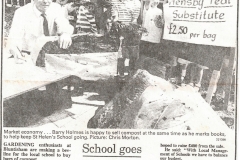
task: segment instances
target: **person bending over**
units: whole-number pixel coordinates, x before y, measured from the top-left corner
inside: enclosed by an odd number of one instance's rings
[[[65,49],[70,46],[72,42],[71,37],[72,32],[73,34],[73,27],[69,23],[67,19],[65,18],[60,5],[56,3],[52,3],[52,0],[33,0],[33,2],[26,5],[16,10],[13,19],[12,25],[10,31],[8,42],[10,46],[9,52],[15,57],[17,63],[23,63],[25,58],[24,51],[31,53],[36,44],[37,40],[42,37],[51,36],[59,36],[59,47]],[[38,55],[36,62],[36,66],[45,67],[45,55]]]

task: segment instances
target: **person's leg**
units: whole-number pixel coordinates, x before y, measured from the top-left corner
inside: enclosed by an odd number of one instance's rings
[[[130,61],[131,57],[129,56],[131,56],[130,47],[128,46],[124,46],[123,45],[122,50],[124,61],[124,73],[125,77],[127,75],[129,75],[130,69]]]
[[[139,57],[136,63],[136,68],[139,69],[143,68],[144,60],[146,57],[146,55],[148,51],[147,52],[148,48],[147,50],[148,45],[146,41],[140,41],[139,48]]]
[[[159,50],[159,45],[158,43],[154,43],[143,41],[143,45],[141,46],[142,48],[141,47],[142,52],[140,52],[140,55],[144,54],[146,56],[150,58],[154,58],[157,59]]]
[[[145,42],[144,43],[144,54],[143,52],[144,58],[142,62],[143,68],[143,69],[148,70],[150,66],[149,67],[149,63],[151,63],[152,59],[157,59],[158,51],[159,51],[157,47],[158,47],[158,44],[157,43]]]
[[[139,56],[144,56],[148,55],[149,49],[148,50],[149,46],[149,42],[144,41],[140,41],[139,50]]]
[[[135,66],[137,61],[139,57],[139,47],[137,46],[129,46],[129,59],[130,57],[129,67],[130,71],[134,71],[135,70]]]
[[[126,58],[121,57],[123,58],[118,58],[117,63],[117,73],[120,77],[124,77],[125,63],[124,65],[125,59]]]

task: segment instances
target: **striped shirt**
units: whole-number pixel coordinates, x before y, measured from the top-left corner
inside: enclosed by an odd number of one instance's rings
[[[95,21],[95,16],[94,18],[93,14],[89,13],[89,12],[84,6],[80,6],[79,9],[79,13],[78,11],[76,26],[78,34],[80,32],[97,32],[97,29]]]
[[[140,9],[141,5],[139,0],[128,0],[124,1],[116,0],[111,0],[111,6],[112,4],[111,11],[112,16],[116,16],[118,21],[122,22],[124,24],[129,24],[131,22],[136,22],[137,19],[140,13]]]

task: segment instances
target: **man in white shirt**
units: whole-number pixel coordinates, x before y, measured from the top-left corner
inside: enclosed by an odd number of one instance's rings
[[[146,1],[143,10],[143,22],[142,26],[147,29],[147,33],[143,33],[142,36],[140,44],[140,56],[143,55],[145,55],[149,57],[155,57],[157,54],[159,50],[159,45],[161,38],[162,34],[163,22],[163,14],[161,9],[157,8],[158,2],[152,0],[150,1]]]
[[[26,5],[18,9],[15,13],[10,31],[8,42],[10,46],[10,54],[14,55],[15,59],[20,60],[19,63],[23,63],[25,58],[23,51],[28,51],[31,53],[38,39],[42,37],[51,36],[59,36],[59,47],[65,49],[70,46],[72,42],[71,37],[72,32],[73,34],[73,27],[69,24],[68,20],[64,17],[63,13],[59,4],[53,3],[52,4],[52,0],[34,0],[33,2]],[[38,59],[40,59],[40,61],[44,61],[44,56],[39,55]]]

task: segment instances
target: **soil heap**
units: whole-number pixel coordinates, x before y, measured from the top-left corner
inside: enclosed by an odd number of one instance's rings
[[[89,121],[88,126],[90,128],[111,128],[134,129],[156,129],[187,130],[200,131],[202,132],[210,130],[228,129],[227,125],[222,120],[214,111],[209,104],[207,104],[203,98],[190,87],[181,87],[176,89],[172,84],[162,78],[152,75],[145,70],[138,70],[136,74],[129,81],[125,86],[120,93],[116,94],[112,101],[103,107],[97,110],[95,116]]]

